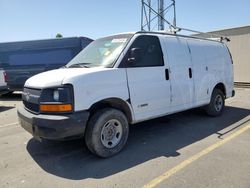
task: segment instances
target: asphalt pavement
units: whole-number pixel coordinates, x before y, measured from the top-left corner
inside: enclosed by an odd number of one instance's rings
[[[201,188],[205,187],[218,188],[250,188],[250,89],[243,89],[237,88],[235,97],[226,100],[226,106],[223,115],[215,118],[209,117],[200,109],[195,109],[171,115],[131,126],[128,142],[123,151],[112,158],[102,159],[92,155],[85,146],[83,139],[71,141],[47,141],[39,142],[19,126],[16,111],[18,106],[22,105],[20,92],[0,98],[0,187],[37,187],[95,187],[105,188],[110,187],[146,187],[164,187]]]

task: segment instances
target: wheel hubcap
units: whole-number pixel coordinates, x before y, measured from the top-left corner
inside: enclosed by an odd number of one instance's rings
[[[122,137],[122,127],[121,123],[117,120],[116,119],[112,119],[108,121],[107,121],[104,125],[101,132],[101,141],[103,145],[107,148],[112,148],[116,146],[120,141]]]
[[[221,95],[217,95],[215,99],[215,103],[214,101],[215,104],[214,104],[216,111],[219,111],[217,112],[221,111],[221,110],[223,106],[223,100]]]

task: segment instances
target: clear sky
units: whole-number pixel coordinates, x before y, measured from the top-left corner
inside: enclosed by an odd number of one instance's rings
[[[61,33],[64,37],[79,36],[85,36],[95,39],[110,34],[123,32],[140,30],[140,18],[141,0],[0,0],[0,42],[27,40],[54,38],[57,33]],[[201,31],[210,31],[219,29],[250,25],[250,0],[176,0],[177,18],[177,25],[183,27]]]

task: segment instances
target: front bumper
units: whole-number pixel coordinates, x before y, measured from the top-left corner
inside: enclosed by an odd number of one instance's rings
[[[42,138],[54,140],[61,140],[68,139],[80,136],[84,136],[84,134],[86,126],[89,116],[89,112],[86,111],[76,112],[72,114],[62,115],[56,115],[34,114],[28,111],[23,107],[20,107],[17,111],[20,123],[23,128],[30,133],[36,138]]]

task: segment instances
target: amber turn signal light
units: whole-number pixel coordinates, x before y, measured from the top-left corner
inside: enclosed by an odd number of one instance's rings
[[[72,105],[70,104],[48,104],[44,105],[40,105],[40,111],[47,112],[67,112],[72,111]]]

